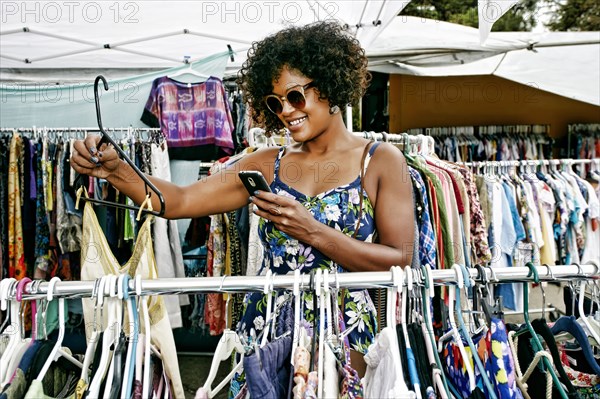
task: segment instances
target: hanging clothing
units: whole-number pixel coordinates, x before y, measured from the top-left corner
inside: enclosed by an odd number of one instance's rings
[[[246,378],[246,383],[251,398],[263,399],[278,398],[286,398],[289,387],[291,368],[290,360],[292,340],[291,336],[286,336],[257,349],[261,354],[254,353],[244,357],[243,361]]]
[[[93,280],[107,274],[117,274],[128,273],[132,278],[139,273],[145,279],[154,279],[158,277],[151,236],[151,223],[152,217],[148,216],[139,231],[132,256],[128,262],[122,266],[116,260],[100,227],[91,203],[85,202],[83,218],[82,259],[81,272],[83,280]],[[163,364],[170,379],[174,397],[180,398],[184,396],[179,369],[176,350],[172,330],[162,296],[147,297],[151,328],[150,333],[152,343],[159,349],[163,357]],[[94,305],[91,299],[82,299],[85,321],[91,323],[94,319]],[[141,314],[140,326],[144,325]],[[105,319],[103,326],[108,322]],[[104,317],[108,319],[105,312]]]
[[[8,272],[8,277],[13,277],[19,280],[26,276],[27,268],[25,261],[23,242],[23,234],[21,214],[21,192],[20,187],[22,168],[22,162],[23,142],[20,134],[14,134],[10,144],[8,172]]]
[[[402,382],[397,378],[400,366],[399,349],[395,329],[391,327],[385,327],[377,336],[373,344],[368,348],[368,352],[364,357],[367,367],[363,380],[364,392],[364,398],[400,398],[407,391],[402,389]],[[404,370],[405,374],[409,370]]]
[[[159,276],[162,278],[185,277],[185,273],[183,265],[183,259],[179,237],[179,233],[176,220],[169,220],[162,218],[156,218],[153,225],[154,251]],[[167,181],[171,181],[168,152],[165,145],[159,145],[152,143],[151,148],[151,155],[152,175],[156,177]],[[163,296],[172,328],[178,328],[182,327],[181,307],[189,304],[188,296],[183,295],[177,296]]]
[[[208,160],[220,159],[219,150],[224,154],[232,154],[234,147],[232,136],[234,126],[225,91],[221,79],[214,77],[210,77],[204,82],[191,84],[179,82],[166,76],[153,80],[150,93],[141,118],[142,122],[151,127],[160,127],[167,140],[171,159]]]

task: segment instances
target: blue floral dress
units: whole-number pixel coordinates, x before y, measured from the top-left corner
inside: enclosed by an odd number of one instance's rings
[[[282,147],[275,161],[274,179],[270,187],[274,193],[298,200],[319,221],[352,237],[358,224],[361,182],[360,175],[352,182],[311,197],[301,193],[280,180],[279,175],[280,163],[286,149]],[[301,242],[276,229],[272,222],[261,218],[259,225],[259,234],[264,247],[264,255],[259,274],[264,275],[269,269],[275,274],[293,274],[297,268],[303,273],[308,273],[315,268],[327,269],[331,272],[346,272],[344,268],[325,256],[316,248]],[[364,354],[372,342],[377,331],[376,318],[376,310],[367,290],[341,290],[337,301],[343,314],[345,327],[351,331],[348,336],[350,348]],[[238,325],[238,333],[247,339],[250,329],[254,328],[258,336],[264,327],[267,299],[262,293],[252,293],[245,296],[243,315]],[[363,191],[363,212],[356,238],[366,242],[372,242],[376,228],[374,220],[374,210],[366,192]],[[311,325],[314,320],[313,294],[307,291],[304,295],[303,317],[304,322]],[[363,176],[365,175],[370,160],[379,143],[374,143],[365,158]]]

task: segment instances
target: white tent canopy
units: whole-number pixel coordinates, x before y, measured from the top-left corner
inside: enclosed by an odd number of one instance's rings
[[[520,32],[492,32],[484,45],[480,45],[480,37],[477,29],[449,23],[413,17],[398,16],[382,31],[375,42],[367,47],[371,70],[387,73],[423,76],[453,76],[494,75],[570,98],[600,106],[600,32],[550,32],[542,33]]]
[[[192,62],[229,49],[237,53],[234,66],[239,65],[251,43],[290,25],[302,25],[320,20],[335,19],[347,25],[364,46],[368,46],[409,1],[397,0],[359,0],[333,1],[329,0],[237,1],[176,1],[164,2],[147,0],[132,2],[126,1],[104,2],[89,1],[77,2],[38,1],[30,2],[0,1],[2,23],[0,27],[0,59],[5,81],[14,69],[25,75],[36,69],[123,68],[134,69],[164,69],[178,66],[186,59]]]
[[[21,2],[0,0],[0,82],[7,83],[0,86],[0,126],[27,126],[31,125],[62,126],[95,126],[91,81],[100,72],[108,78],[112,93],[103,101],[103,109],[109,116],[107,126],[140,126],[139,115],[153,79],[191,62],[194,69],[206,75],[222,76],[236,73],[245,58],[251,43],[290,25],[299,25],[334,18],[345,24],[367,50],[371,70],[391,73],[436,76],[491,74],[600,106],[600,32],[544,33],[491,33],[485,44],[481,45],[479,30],[448,23],[398,15],[410,0],[297,0],[181,1],[163,2],[150,0],[105,2],[101,1],[62,2],[52,1]],[[77,82],[80,86],[56,85]]]

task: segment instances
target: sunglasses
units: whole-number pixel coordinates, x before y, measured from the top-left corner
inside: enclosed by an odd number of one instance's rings
[[[314,82],[310,82],[305,85],[292,88],[287,92],[286,96],[278,96],[273,94],[265,96],[265,102],[267,106],[270,111],[276,114],[282,114],[284,105],[282,101],[286,101],[293,107],[300,110],[304,108],[306,104],[306,100],[304,92],[310,88],[314,86]]]

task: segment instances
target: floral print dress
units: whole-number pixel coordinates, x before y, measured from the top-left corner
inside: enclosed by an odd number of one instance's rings
[[[286,149],[282,147],[275,161],[274,179],[270,187],[274,193],[300,201],[317,220],[350,236],[354,236],[358,224],[361,182],[360,175],[352,182],[311,197],[301,193],[280,180],[279,175],[280,163]],[[316,248],[301,242],[276,229],[272,222],[260,218],[259,227],[259,234],[264,247],[263,263],[258,273],[264,275],[269,269],[275,274],[293,274],[296,269],[306,274],[317,268],[327,269],[331,272],[346,272],[344,268],[325,256]],[[343,314],[346,327],[350,332],[348,336],[350,348],[364,354],[372,342],[377,331],[376,320],[376,310],[367,290],[351,290],[343,289],[338,297],[338,304]],[[238,332],[247,339],[253,327],[258,336],[264,327],[267,299],[262,293],[251,293],[245,296],[243,315],[238,325]],[[363,210],[356,238],[361,241],[372,242],[376,228],[374,220],[374,210],[365,190],[362,204]],[[313,296],[311,292],[305,292],[302,315],[305,323],[312,325],[315,317],[313,306]],[[365,175],[370,160],[379,143],[374,143],[365,158],[363,176]]]

